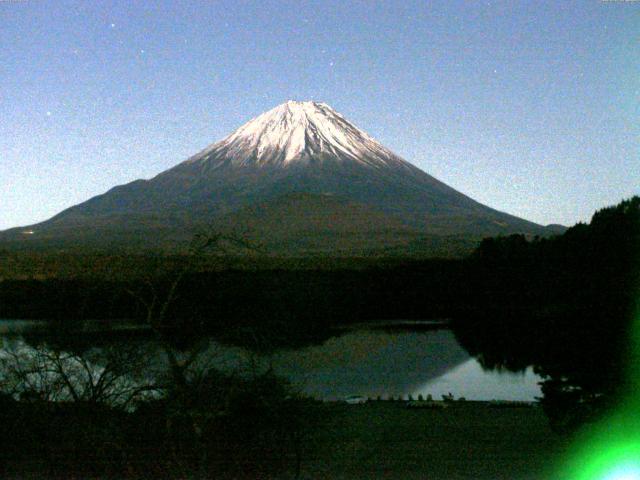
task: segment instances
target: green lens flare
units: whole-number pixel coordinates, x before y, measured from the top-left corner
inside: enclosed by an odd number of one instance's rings
[[[577,451],[565,466],[563,474],[556,477],[571,480],[640,480],[640,422],[638,418],[638,404],[633,407],[629,404],[604,421],[590,432],[584,433],[576,443]]]
[[[634,463],[624,464],[619,467],[615,468],[611,473],[602,478],[605,480],[640,480],[640,464],[637,462],[632,462]]]
[[[640,315],[636,315],[629,337],[631,341],[627,371],[629,386],[626,399],[612,414],[593,427],[587,428],[577,440],[573,454],[557,478],[571,480],[640,480],[640,361]]]

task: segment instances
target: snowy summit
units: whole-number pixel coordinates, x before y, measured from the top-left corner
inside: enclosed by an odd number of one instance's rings
[[[312,158],[321,161],[354,161],[361,164],[379,168],[393,166],[406,168],[409,164],[387,149],[365,132],[356,127],[327,104],[308,101],[288,101],[249,121],[223,140],[212,145],[189,160],[189,162],[206,162],[213,159],[224,157],[236,166],[286,166],[296,163],[308,163]]]

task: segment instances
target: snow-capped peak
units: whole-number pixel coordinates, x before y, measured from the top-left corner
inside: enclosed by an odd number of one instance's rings
[[[294,101],[290,100],[252,119],[223,140],[210,146],[190,161],[205,161],[223,156],[234,165],[274,165],[287,166],[294,163],[306,162],[312,158],[323,160],[329,158],[343,162],[349,160],[375,167],[407,164],[366,133],[353,125],[327,104],[310,101]]]

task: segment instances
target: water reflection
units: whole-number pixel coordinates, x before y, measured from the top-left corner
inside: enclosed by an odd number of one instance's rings
[[[348,395],[357,394],[373,398],[407,395],[426,382],[437,378],[469,359],[468,354],[457,344],[453,335],[447,330],[393,333],[363,330],[327,340],[323,345],[277,354],[272,359],[275,370],[290,379],[293,384],[309,395],[330,400],[341,399]]]
[[[436,399],[451,392],[455,397],[464,397],[470,400],[499,400],[534,401],[543,395],[538,384],[540,377],[536,375],[531,367],[520,373],[488,371],[484,371],[476,360],[470,358],[461,365],[441,376],[425,384],[412,392],[414,398],[421,394],[425,397],[430,393]]]
[[[454,335],[447,329],[417,332],[405,331],[398,332],[362,329],[331,338],[322,344],[299,349],[282,351],[268,355],[255,355],[242,348],[225,346],[211,339],[195,365],[196,368],[214,367],[225,372],[244,372],[273,368],[275,373],[287,377],[296,389],[313,397],[326,400],[340,400],[352,394],[373,398],[404,397],[432,394],[435,399],[451,391],[456,397],[464,396],[469,400],[533,400],[541,395],[537,377],[530,369],[521,374],[487,372],[459,345]],[[144,367],[148,373],[138,372],[145,379],[166,367],[166,358],[161,347],[152,338],[118,336],[116,345],[123,349],[136,345],[144,350]],[[109,347],[97,346],[91,348],[97,369],[104,368],[96,351],[115,347],[112,342]],[[17,347],[15,335],[4,333],[5,347]],[[7,328],[3,332],[16,333],[17,324]],[[9,322],[0,322],[1,328]],[[23,325],[28,329],[33,325]]]

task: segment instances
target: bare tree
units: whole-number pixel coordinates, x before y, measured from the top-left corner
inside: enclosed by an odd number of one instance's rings
[[[197,445],[198,469],[204,478],[207,465],[207,450],[204,435],[205,426],[211,418],[219,415],[228,407],[226,399],[222,398],[215,404],[209,402],[207,412],[200,408],[193,408],[194,398],[202,385],[211,379],[211,374],[216,371],[214,366],[215,356],[211,349],[212,343],[207,336],[202,336],[184,351],[180,352],[174,347],[170,333],[170,323],[166,317],[178,298],[178,291],[186,275],[198,270],[199,263],[205,255],[213,255],[220,261],[226,258],[230,253],[241,251],[256,253],[260,249],[242,236],[215,232],[197,234],[192,240],[188,254],[184,258],[181,266],[170,275],[170,281],[158,282],[157,278],[145,277],[142,283],[143,288],[138,290],[128,290],[129,294],[143,306],[145,314],[145,322],[152,330],[166,357],[168,378],[165,387],[168,411],[167,428],[171,432],[176,424],[188,425]],[[180,465],[180,458],[176,454],[175,462]]]
[[[167,359],[172,382],[176,389],[186,388],[188,381],[188,370],[200,356],[210,345],[209,340],[205,338],[198,340],[185,355],[178,355],[166,333],[168,311],[174,304],[178,295],[178,289],[186,274],[197,270],[198,261],[206,254],[211,254],[217,257],[224,258],[233,252],[243,251],[255,253],[260,251],[260,247],[247,240],[244,236],[215,232],[197,233],[191,242],[188,254],[184,259],[180,268],[172,274],[168,285],[163,289],[156,284],[157,279],[146,277],[143,281],[144,291],[128,289],[128,293],[138,301],[145,309],[145,324],[151,328],[164,351]]]
[[[21,342],[6,344],[0,357],[0,384],[5,392],[23,400],[38,400],[50,402],[69,401],[104,404],[113,407],[128,409],[137,401],[159,394],[160,390],[154,379],[145,372],[144,360],[146,356],[139,346],[118,346],[95,349],[83,354],[61,351],[45,344],[40,344],[33,347]]]

